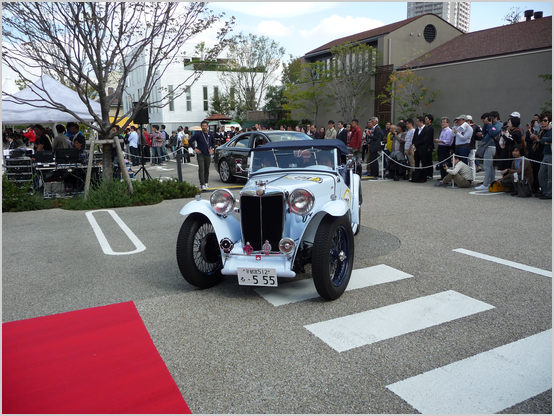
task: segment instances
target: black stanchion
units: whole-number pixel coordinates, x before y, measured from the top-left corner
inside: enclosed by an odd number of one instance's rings
[[[143,172],[142,173],[142,179],[140,180],[144,181],[145,179],[145,174],[149,180],[153,180],[151,176],[147,170],[144,165],[144,151],[142,143],[142,136],[145,139],[143,131],[143,126],[144,125],[140,124],[139,143],[140,156],[141,162],[141,166],[135,175],[138,177],[139,173]],[[146,139],[145,142],[146,144]]]

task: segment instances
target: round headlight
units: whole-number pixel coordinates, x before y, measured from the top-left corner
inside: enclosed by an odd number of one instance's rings
[[[233,194],[229,190],[223,189],[218,189],[212,193],[210,199],[210,203],[212,208],[217,214],[222,215],[226,215],[234,209],[235,203],[235,198]]]
[[[289,199],[289,205],[291,212],[292,212],[298,215],[304,215],[308,213],[312,210],[314,204],[315,198],[313,194],[309,190],[303,189],[296,189],[290,194]]]

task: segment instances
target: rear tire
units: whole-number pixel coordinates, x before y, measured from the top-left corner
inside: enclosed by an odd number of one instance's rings
[[[313,280],[318,293],[323,298],[329,300],[334,300],[340,297],[344,292],[349,282],[353,266],[354,248],[354,241],[350,220],[346,217],[338,217],[327,216],[322,221],[316,233],[313,246],[312,261]]]
[[[184,222],[179,232],[176,249],[176,254],[178,266],[182,275],[187,282],[192,285],[202,289],[213,287],[222,281],[223,277],[221,273],[222,265],[221,253],[215,232],[212,224],[207,218],[201,215],[190,215]]]
[[[236,177],[231,173],[231,169],[229,164],[227,160],[226,159],[222,159],[219,164],[219,171],[220,179],[225,183],[232,183],[236,181]]]

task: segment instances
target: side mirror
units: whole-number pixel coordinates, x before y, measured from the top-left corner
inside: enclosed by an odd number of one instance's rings
[[[351,153],[347,155],[347,159],[346,164],[347,169],[350,170],[354,169],[355,163],[353,157],[353,153],[352,155]]]

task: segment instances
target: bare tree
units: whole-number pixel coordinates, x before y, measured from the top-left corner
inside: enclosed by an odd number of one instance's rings
[[[233,90],[238,101],[245,104],[249,110],[258,110],[261,102],[266,93],[267,88],[278,79],[281,60],[285,53],[285,49],[272,40],[265,36],[258,36],[251,34],[247,36],[242,34],[237,35],[230,41],[229,52],[229,65],[220,72],[220,79],[229,91]]]
[[[172,90],[151,94],[168,66],[179,61],[184,44],[195,36],[215,25],[224,15],[214,15],[205,3],[125,2],[3,2],[2,29],[3,42],[2,61],[19,75],[20,79],[28,85],[39,75],[46,72],[74,88],[94,119],[94,123],[85,121],[53,96],[48,97],[48,108],[64,111],[74,116],[81,123],[97,132],[100,139],[109,140],[118,134],[111,129],[118,124],[124,129],[131,121],[123,122],[125,116],[132,120],[144,106],[163,106],[167,104],[170,96],[173,100],[185,92],[185,85],[189,86],[202,75],[199,69]],[[136,69],[144,71],[144,85],[138,98],[139,105],[124,112],[120,100],[114,121],[110,123],[109,112],[110,106],[115,98],[128,96],[126,84],[129,74]],[[234,17],[218,33],[218,44],[207,52],[208,58],[217,56],[225,46],[225,37],[234,24]],[[103,145],[103,180],[111,180],[113,169],[111,157],[111,144]],[[106,88],[111,73],[117,71],[121,76],[113,94],[109,96]],[[101,114],[95,114],[87,98],[93,90],[101,107]],[[46,94],[38,83],[33,86],[42,97]],[[3,95],[3,99],[17,102],[17,97]]]
[[[522,9],[518,7],[511,7],[509,12],[501,19],[507,23],[504,24],[512,24],[519,23],[523,17],[524,13],[523,9]]]
[[[331,49],[332,59],[332,63],[330,71],[332,80],[329,84],[329,97],[334,103],[342,119],[347,120],[351,120],[354,118],[360,118],[366,109],[366,104],[374,93],[371,87],[373,76],[376,71],[377,64],[380,60],[380,55],[378,50],[370,46],[357,42],[349,44],[347,43],[336,46]]]

